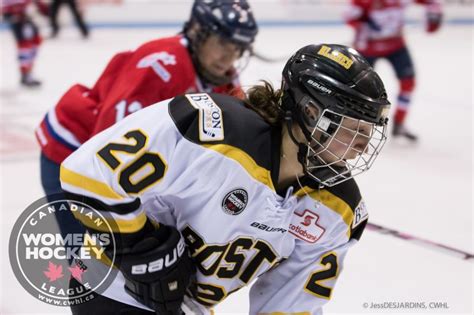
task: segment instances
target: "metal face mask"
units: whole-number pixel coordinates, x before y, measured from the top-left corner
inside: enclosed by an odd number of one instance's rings
[[[333,186],[349,179],[370,169],[383,147],[386,141],[387,123],[380,125],[343,115],[328,109],[323,110],[321,114],[315,120],[311,119],[315,115],[307,114],[318,110],[313,103],[309,102],[306,106],[304,118],[304,124],[310,134],[310,138],[307,144],[307,152],[305,162],[306,173],[324,186]]]

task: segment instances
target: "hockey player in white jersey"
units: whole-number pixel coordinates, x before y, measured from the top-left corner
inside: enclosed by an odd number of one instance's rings
[[[282,89],[275,91],[268,83],[250,88],[246,101],[217,94],[189,94],[159,103],[135,113],[89,140],[61,165],[61,185],[70,196],[95,205],[104,216],[115,220],[122,243],[117,250],[119,274],[107,290],[90,302],[72,307],[74,314],[115,314],[126,310],[137,314],[155,312],[159,314],[180,313],[182,308],[205,314],[230,294],[257,279],[250,292],[250,314],[320,314],[325,303],[330,299],[347,251],[359,239],[369,216],[353,176],[370,169],[386,139],[387,115],[390,107],[382,81],[362,56],[346,46],[324,44],[304,46],[289,59],[283,71]],[[75,212],[79,220],[88,221]]]

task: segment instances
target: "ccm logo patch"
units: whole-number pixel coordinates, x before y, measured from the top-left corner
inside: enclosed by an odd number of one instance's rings
[[[222,111],[216,103],[212,99],[208,94],[204,93],[197,94],[187,94],[186,96],[192,106],[199,110],[199,138],[201,142],[220,141],[224,139],[223,119]]]
[[[248,200],[248,193],[243,189],[235,189],[227,194],[224,198],[222,202],[222,208],[226,214],[233,215],[237,215],[241,213],[245,208],[247,204]]]
[[[316,223],[318,222],[319,216],[311,211],[306,209],[302,214],[295,212],[289,227],[289,232],[299,238],[305,241],[310,243],[314,243],[321,238],[325,231],[325,229]]]
[[[358,226],[361,222],[365,221],[368,217],[368,212],[364,201],[362,199],[359,204],[354,211],[354,216],[352,224],[352,229],[353,229]]]

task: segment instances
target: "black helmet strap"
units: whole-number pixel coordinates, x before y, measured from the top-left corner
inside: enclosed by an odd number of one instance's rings
[[[298,147],[297,157],[298,161],[302,166],[305,171],[306,169],[306,162],[305,160],[307,155],[308,149],[307,145],[303,143],[298,142],[293,133],[292,127],[293,121],[292,115],[291,111],[286,111],[284,117],[288,131],[289,135],[291,139]]]

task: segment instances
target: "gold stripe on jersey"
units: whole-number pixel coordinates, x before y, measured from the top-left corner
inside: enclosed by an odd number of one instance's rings
[[[213,150],[222,154],[229,158],[234,160],[240,164],[254,179],[262,183],[267,186],[275,192],[275,188],[271,178],[270,170],[267,169],[258,165],[252,157],[242,150],[236,147],[230,145],[224,144],[202,144],[205,148]]]
[[[60,170],[60,181],[70,185],[93,193],[97,195],[111,199],[117,199],[119,200],[125,198],[116,192],[107,184],[80,174],[68,169],[61,165]]]
[[[349,205],[342,199],[338,197],[330,192],[326,190],[315,190],[307,186],[306,185],[295,193],[296,197],[301,197],[307,194],[313,199],[320,202],[332,210],[339,214],[347,226],[348,227],[347,234],[350,238],[351,229],[351,225],[354,215],[353,211]]]
[[[134,233],[140,231],[145,225],[147,218],[145,212],[141,212],[139,215],[134,218],[129,220],[117,219],[114,218],[112,223],[101,225],[93,224],[88,216],[77,211],[73,211],[73,215],[84,225],[88,228],[91,229],[102,232],[109,232],[110,228],[114,233]]]

